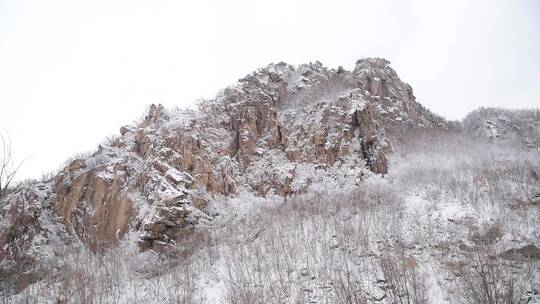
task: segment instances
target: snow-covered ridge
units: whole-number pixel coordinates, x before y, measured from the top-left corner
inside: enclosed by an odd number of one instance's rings
[[[349,193],[363,187],[366,180],[382,180],[381,184],[388,186],[392,181],[381,177],[392,174],[391,152],[410,130],[459,131],[454,126],[417,103],[410,86],[401,81],[386,59],[366,58],[358,61],[353,71],[326,68],[319,62],[295,66],[284,63],[271,64],[252,73],[222,91],[213,99],[201,102],[196,110],[169,110],[160,105],[152,105],[140,123],[120,128],[120,135],[103,144],[91,155],[74,160],[49,180],[22,185],[2,199],[0,241],[0,276],[7,278],[0,287],[4,293],[13,293],[46,277],[45,265],[53,264],[59,251],[69,245],[98,254],[119,246],[137,247],[141,252],[158,252],[165,255],[176,254],[204,231],[215,231],[217,236],[238,218],[248,221],[263,208],[285,201],[333,189],[348,199]],[[409,199],[411,207],[422,200]],[[25,227],[18,225],[23,220]]]
[[[330,69],[317,62],[295,67],[284,63],[271,64],[248,75],[220,93],[212,100],[203,101],[197,110],[168,110],[159,105],[152,105],[140,124],[120,128],[121,135],[100,146],[96,152],[84,159],[75,159],[50,180],[44,182],[50,202],[46,206],[47,221],[54,223],[69,236],[73,236],[94,251],[114,245],[130,230],[140,231],[140,247],[163,251],[200,225],[209,225],[212,220],[212,203],[221,196],[231,196],[247,191],[260,196],[274,195],[287,196],[307,191],[310,184],[326,176],[342,175],[347,178],[341,182],[360,181],[368,168],[377,173],[386,173],[386,159],[391,146],[384,136],[383,118],[401,117],[401,121],[424,126],[439,124],[415,102],[409,86],[401,82],[395,73],[379,59],[366,59],[359,62],[356,70]],[[22,192],[40,193],[32,183],[4,198],[4,226],[0,258],[6,260],[19,259],[32,251],[33,238],[44,238],[45,228],[41,226],[22,234],[13,229],[21,206],[31,204],[27,199],[19,199]],[[15,245],[22,249],[18,253],[11,250]],[[39,211],[34,218],[43,218]],[[33,203],[39,205],[43,203],[38,199]],[[394,104],[390,109],[386,103]]]

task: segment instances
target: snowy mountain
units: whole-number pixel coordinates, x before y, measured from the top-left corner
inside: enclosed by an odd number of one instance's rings
[[[202,101],[196,110],[171,110],[153,104],[139,123],[122,127],[119,134],[103,144],[92,154],[75,158],[51,178],[21,184],[1,199],[0,240],[0,292],[8,302],[41,303],[406,303],[497,303],[502,300],[538,302],[540,245],[540,197],[539,112],[479,109],[459,123],[450,123],[417,103],[410,86],[402,81],[384,58],[359,59],[353,71],[326,68],[319,62],[295,66],[283,63],[271,64],[244,77],[211,100]],[[498,302],[473,302],[486,293]],[[500,140],[519,144],[500,145]]]

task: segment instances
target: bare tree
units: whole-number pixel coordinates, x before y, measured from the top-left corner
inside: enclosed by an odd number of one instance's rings
[[[462,268],[459,273],[459,278],[457,286],[457,292],[461,303],[466,304],[517,304],[526,303],[527,300],[523,297],[525,293],[525,287],[521,282],[517,271],[518,267],[510,261],[505,260],[493,253],[491,248],[483,247],[477,247],[470,257],[470,264]]]
[[[9,135],[5,136],[0,132],[0,138],[2,149],[0,157],[0,198],[4,197],[7,193],[10,185],[14,179],[18,172],[24,161],[16,164],[13,158],[11,142]]]
[[[380,258],[380,266],[385,279],[388,285],[387,293],[391,304],[424,304],[428,303],[427,292],[423,276],[418,271],[416,261],[406,254],[404,246],[400,241],[394,249],[386,244],[386,248]]]

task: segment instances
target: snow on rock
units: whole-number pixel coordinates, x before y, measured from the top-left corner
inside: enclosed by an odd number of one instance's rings
[[[368,58],[358,61],[354,71],[330,69],[318,62],[294,66],[283,63],[271,64],[248,75],[218,94],[214,99],[202,101],[196,110],[169,110],[160,105],[151,105],[143,119],[134,125],[121,127],[120,135],[109,140],[91,155],[73,160],[50,180],[19,188],[3,199],[0,241],[0,262],[29,260],[27,272],[32,273],[36,252],[29,248],[65,234],[67,243],[75,242],[97,252],[113,248],[132,230],[140,236],[137,242],[140,249],[164,252],[194,233],[200,227],[212,226],[217,209],[221,215],[227,211],[216,207],[226,198],[242,197],[242,193],[248,193],[254,197],[287,197],[306,192],[311,187],[329,186],[339,188],[357,186],[369,172],[384,174],[388,173],[388,156],[392,148],[384,132],[403,126],[444,127],[446,122],[417,103],[409,85],[401,81],[385,59]],[[17,290],[32,281],[15,283]],[[49,229],[50,222],[62,229]],[[20,227],[20,216],[26,225]]]

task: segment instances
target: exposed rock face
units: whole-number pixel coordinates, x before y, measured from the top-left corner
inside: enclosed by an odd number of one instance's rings
[[[93,250],[99,250],[115,244],[130,229],[140,232],[141,249],[165,250],[191,232],[197,225],[212,222],[208,206],[221,195],[234,195],[241,191],[252,191],[262,196],[273,194],[286,196],[305,191],[313,179],[337,173],[344,179],[360,179],[369,171],[384,174],[388,171],[387,155],[391,150],[390,142],[385,138],[385,129],[403,125],[418,127],[433,127],[443,125],[444,121],[425,109],[415,101],[411,87],[401,81],[385,59],[360,59],[353,71],[329,69],[318,62],[294,67],[284,63],[272,64],[243,78],[234,86],[227,88],[214,99],[203,102],[198,111],[169,111],[160,106],[152,105],[144,119],[137,126],[125,126],[120,129],[121,136],[102,146],[90,157],[73,161],[50,181],[21,189],[5,198],[2,212],[12,214],[3,220],[0,235],[0,258],[7,261],[15,256],[5,248],[21,248],[21,256],[35,257],[31,249],[37,237],[47,230],[40,224],[45,221],[54,222],[59,228],[54,233],[74,236]],[[20,215],[24,217],[25,228],[18,227]],[[24,206],[30,211],[19,215],[21,208],[16,206]],[[37,195],[31,187],[41,187]]]
[[[372,104],[368,103],[362,108],[356,110],[353,119],[355,125],[358,125],[362,139],[362,148],[363,156],[373,172],[382,173],[387,173],[388,169],[387,158],[387,154],[390,150],[390,145],[387,139],[381,141],[378,133],[377,126],[369,122],[376,121]]]
[[[58,174],[54,181],[53,188],[54,196],[54,211],[66,227],[76,232],[77,236],[95,250],[115,243],[127,230],[132,211],[132,203],[127,194],[127,168],[124,162],[120,160],[102,165],[91,169],[83,160],[75,160],[67,168]]]
[[[50,228],[45,225],[47,216],[47,209],[50,205],[51,197],[50,185],[42,183],[39,183],[20,190],[7,196],[0,204],[0,254],[0,291],[20,291],[21,288],[39,278],[40,274],[32,270],[37,257],[40,253],[37,250],[46,244],[48,237],[51,233]]]
[[[415,101],[412,88],[409,84],[402,82],[395,71],[389,66],[390,62],[382,58],[359,59],[353,72],[356,85],[366,91],[366,95],[370,96],[384,125],[387,130],[396,127],[434,127],[447,125],[444,119],[434,114]]]

